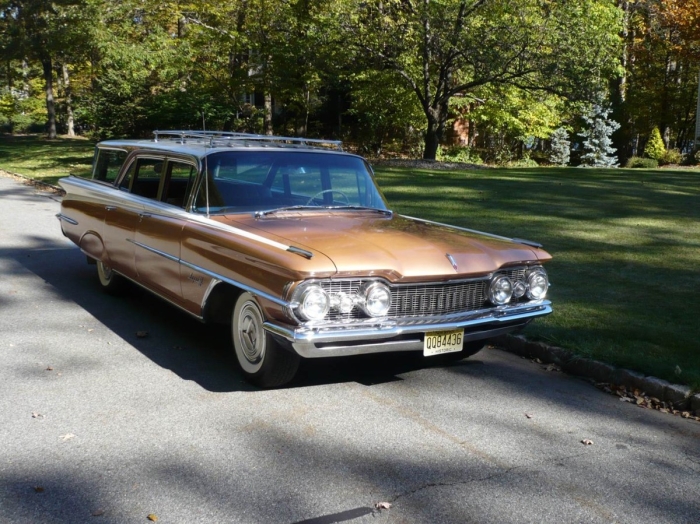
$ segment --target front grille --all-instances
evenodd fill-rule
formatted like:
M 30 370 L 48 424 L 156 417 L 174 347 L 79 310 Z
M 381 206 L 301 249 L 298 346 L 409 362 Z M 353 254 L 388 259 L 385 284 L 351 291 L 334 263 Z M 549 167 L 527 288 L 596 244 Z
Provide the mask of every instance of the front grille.
M 488 301 L 488 291 L 489 279 L 464 282 L 419 284 L 391 286 L 392 304 L 387 317 L 417 317 L 446 315 L 483 309 L 492 306 Z M 368 280 L 340 280 L 336 281 L 324 281 L 320 283 L 324 290 L 330 294 L 344 293 L 352 295 L 357 293 L 361 286 Z M 351 312 L 346 314 L 332 310 L 328 315 L 328 319 L 333 321 L 352 319 L 366 318 L 365 314 L 356 306 Z M 519 268 L 497 272 L 508 276 L 513 282 L 524 278 L 527 268 Z

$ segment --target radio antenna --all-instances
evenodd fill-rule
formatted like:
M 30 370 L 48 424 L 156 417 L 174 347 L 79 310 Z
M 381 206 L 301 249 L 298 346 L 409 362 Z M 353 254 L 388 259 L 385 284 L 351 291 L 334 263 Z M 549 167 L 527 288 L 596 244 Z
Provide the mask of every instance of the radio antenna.
M 208 157 L 207 153 L 208 143 L 206 140 L 206 134 L 205 113 L 202 109 L 202 124 L 203 130 L 205 137 L 205 148 L 204 167 L 205 187 L 206 217 L 210 218 L 209 192 L 208 181 L 209 176 L 208 167 Z

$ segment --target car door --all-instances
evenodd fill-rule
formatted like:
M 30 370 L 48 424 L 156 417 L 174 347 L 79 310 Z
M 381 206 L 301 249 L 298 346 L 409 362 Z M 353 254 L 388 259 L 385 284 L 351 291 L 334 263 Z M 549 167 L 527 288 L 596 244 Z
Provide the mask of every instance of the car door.
M 167 159 L 161 170 L 159 185 L 156 195 L 147 203 L 136 224 L 135 239 L 135 263 L 138 280 L 150 289 L 167 299 L 180 305 L 182 301 L 182 293 L 180 263 L 180 243 L 186 218 L 185 209 L 187 196 L 196 176 L 197 168 L 194 160 L 178 159 Z
M 144 211 L 144 195 L 157 194 L 160 177 L 156 172 L 159 165 L 163 166 L 163 158 L 156 156 L 135 156 L 130 160 L 125 172 L 121 176 L 118 185 L 119 191 L 105 206 L 104 228 L 102 234 L 108 265 L 120 273 L 132 279 L 137 279 L 134 255 L 134 245 L 136 225 Z

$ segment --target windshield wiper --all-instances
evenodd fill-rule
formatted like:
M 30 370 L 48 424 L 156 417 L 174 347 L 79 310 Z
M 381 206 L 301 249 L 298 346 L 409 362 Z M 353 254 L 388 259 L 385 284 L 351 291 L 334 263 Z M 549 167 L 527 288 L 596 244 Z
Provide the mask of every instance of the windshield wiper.
M 393 211 L 389 210 L 362 206 L 345 205 L 341 206 L 296 205 L 292 206 L 281 207 L 262 211 L 254 211 L 254 217 L 258 218 L 278 212 L 307 209 L 318 210 L 362 210 L 371 211 L 388 216 L 393 216 Z
M 345 209 L 356 210 L 363 210 L 376 212 L 388 216 L 392 216 L 394 211 L 390 210 L 377 208 L 363 206 L 345 205 L 342 206 L 331 206 L 325 207 L 326 209 L 341 210 Z
M 290 206 L 275 208 L 267 210 L 261 211 L 255 211 L 254 214 L 255 217 L 258 218 L 271 214 L 282 211 L 296 210 L 307 209 L 323 209 L 318 206 L 304 205 L 293 205 L 295 206 Z

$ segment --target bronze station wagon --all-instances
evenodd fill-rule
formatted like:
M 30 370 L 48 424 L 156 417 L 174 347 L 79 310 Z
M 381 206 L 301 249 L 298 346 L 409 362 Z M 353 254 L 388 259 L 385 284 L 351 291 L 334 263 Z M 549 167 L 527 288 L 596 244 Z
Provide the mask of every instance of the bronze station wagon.
M 534 318 L 551 313 L 550 301 L 544 300 L 550 283 L 542 264 L 552 258 L 540 245 L 392 213 L 376 184 L 370 166 L 360 157 L 343 152 L 340 142 L 217 132 L 156 131 L 154 140 L 110 140 L 97 144 L 91 180 L 70 176 L 59 181 L 66 193 L 59 216 L 63 232 L 96 264 L 100 284 L 109 292 L 117 291 L 127 278 L 202 321 L 230 323 L 236 358 L 247 380 L 263 388 L 283 385 L 294 377 L 301 357 L 309 358 L 406 351 L 422 352 L 426 357 L 463 358 L 478 352 L 487 339 L 522 328 Z

